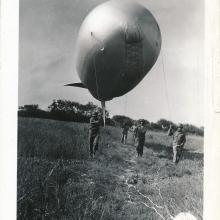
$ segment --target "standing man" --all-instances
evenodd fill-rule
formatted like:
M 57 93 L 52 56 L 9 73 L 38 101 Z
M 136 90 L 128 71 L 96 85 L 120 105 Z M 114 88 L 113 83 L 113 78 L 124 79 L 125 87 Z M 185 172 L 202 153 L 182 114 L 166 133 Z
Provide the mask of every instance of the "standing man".
M 133 135 L 132 134 L 133 138 L 133 141 L 134 143 L 137 135 L 137 127 L 135 123 L 134 124 L 132 127 L 132 131 Z
M 183 148 L 186 141 L 185 133 L 183 131 L 183 125 L 181 124 L 179 124 L 177 128 L 177 130 L 175 133 L 171 124 L 170 127 L 168 131 L 168 135 L 171 136 L 173 136 L 173 161 L 176 165 L 178 163 L 182 154 Z
M 129 127 L 127 123 L 124 123 L 123 127 L 122 128 L 122 137 L 121 142 L 124 144 L 126 144 L 127 138 Z
M 89 136 L 90 153 L 90 158 L 94 158 L 95 154 L 98 149 L 99 140 L 100 136 L 100 129 L 101 121 L 99 117 L 98 116 L 98 111 L 94 111 L 91 118 L 90 119 Z
M 141 120 L 140 123 L 140 127 L 139 125 L 136 129 L 136 135 L 135 135 L 136 137 L 135 144 L 137 152 L 137 157 L 142 157 L 143 153 L 143 149 L 145 142 L 145 136 L 147 129 L 146 129 L 144 120 Z

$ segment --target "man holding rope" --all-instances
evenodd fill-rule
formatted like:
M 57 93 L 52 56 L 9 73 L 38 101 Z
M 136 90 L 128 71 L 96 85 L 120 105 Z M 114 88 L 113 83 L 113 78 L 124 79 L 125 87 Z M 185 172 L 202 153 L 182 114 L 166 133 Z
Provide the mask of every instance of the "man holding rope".
M 124 125 L 122 127 L 122 134 L 121 143 L 126 144 L 127 143 L 127 139 L 129 127 L 128 123 L 124 123 Z
M 143 153 L 143 149 L 145 142 L 145 135 L 147 130 L 145 125 L 145 121 L 144 120 L 140 120 L 140 125 L 136 128 L 135 135 L 136 133 L 135 138 L 135 144 L 137 152 L 137 157 L 142 157 Z
M 98 115 L 98 111 L 94 111 L 90 120 L 89 133 L 89 137 L 90 153 L 90 158 L 94 158 L 95 154 L 98 149 L 98 147 L 100 136 L 100 129 L 101 121 Z
M 168 135 L 171 136 L 173 136 L 173 161 L 176 165 L 178 163 L 182 154 L 183 148 L 186 141 L 185 133 L 183 131 L 183 125 L 181 124 L 179 124 L 177 128 L 177 130 L 175 133 L 171 124 L 170 127 L 168 131 Z

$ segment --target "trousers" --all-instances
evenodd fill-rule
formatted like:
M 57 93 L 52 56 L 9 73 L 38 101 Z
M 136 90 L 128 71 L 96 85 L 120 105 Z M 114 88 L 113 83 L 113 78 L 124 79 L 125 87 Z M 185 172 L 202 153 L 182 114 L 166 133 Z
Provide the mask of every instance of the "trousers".
M 90 153 L 90 157 L 91 156 L 96 153 L 96 152 L 98 149 L 99 140 L 100 136 L 99 134 L 90 134 L 89 137 Z
M 126 144 L 127 138 L 127 134 L 124 134 L 123 132 L 122 136 L 121 143 Z
M 145 141 L 145 139 L 143 138 L 136 138 L 135 142 L 137 143 L 135 143 L 138 156 L 142 156 L 143 154 L 143 149 Z
M 182 154 L 183 148 L 182 146 L 174 145 L 173 148 L 173 161 L 174 163 L 178 163 L 180 159 Z

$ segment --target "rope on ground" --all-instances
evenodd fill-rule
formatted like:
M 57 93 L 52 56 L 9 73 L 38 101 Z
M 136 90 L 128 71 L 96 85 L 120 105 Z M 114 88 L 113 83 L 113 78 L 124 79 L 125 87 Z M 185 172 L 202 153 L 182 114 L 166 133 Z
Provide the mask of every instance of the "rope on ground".
M 154 210 L 163 220 L 166 220 L 157 210 L 156 208 L 152 206 L 152 207 L 147 205 L 145 202 L 141 202 L 142 204 L 149 208 Z
M 126 186 L 127 184 L 128 190 L 127 188 L 126 194 L 127 194 L 129 198 L 129 202 L 135 204 L 137 204 L 137 202 L 132 202 L 131 199 L 131 194 L 129 192 L 130 188 L 134 188 L 137 193 L 145 198 L 147 198 L 153 205 L 151 206 L 149 205 L 145 202 L 140 202 L 140 203 L 149 208 L 155 211 L 157 215 L 158 215 L 164 220 L 166 220 L 164 216 L 162 214 L 161 215 L 157 209 L 158 208 L 162 209 L 165 207 L 159 206 L 153 202 L 150 198 L 146 196 L 139 191 L 136 186 L 129 184 L 127 180 L 125 182 Z
M 126 179 L 125 183 L 128 188 L 127 189 L 126 194 L 128 195 L 129 201 L 129 202 L 134 204 L 138 204 L 137 202 L 133 202 L 131 199 L 131 195 L 132 196 L 129 191 L 132 187 L 139 195 L 148 200 L 151 204 L 152 205 L 150 205 L 145 202 L 141 201 L 140 203 L 149 208 L 153 210 L 156 214 L 160 216 L 161 219 L 166 220 L 165 216 L 164 216 L 160 213 L 158 209 L 162 210 L 164 209 L 168 215 L 170 219 L 174 220 L 174 216 L 172 216 L 164 199 L 161 193 L 161 191 L 159 187 L 158 188 L 159 174 L 160 168 L 156 171 L 157 175 L 155 186 L 158 191 L 159 197 L 160 197 L 162 202 L 163 202 L 163 206 L 159 205 L 154 202 L 146 195 L 145 195 L 138 190 L 136 186 L 133 185 L 128 183 L 128 179 Z

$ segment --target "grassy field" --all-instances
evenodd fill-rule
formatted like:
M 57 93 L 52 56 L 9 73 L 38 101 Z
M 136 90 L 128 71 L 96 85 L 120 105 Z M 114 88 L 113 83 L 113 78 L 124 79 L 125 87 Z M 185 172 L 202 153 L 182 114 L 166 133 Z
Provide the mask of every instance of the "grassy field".
M 143 158 L 137 158 L 130 133 L 127 145 L 120 144 L 121 129 L 110 127 L 103 129 L 98 154 L 94 160 L 88 159 L 88 124 L 65 122 L 44 119 L 18 118 L 18 175 L 17 214 L 19 220 L 57 219 L 62 220 L 132 220 L 150 220 L 169 219 L 181 212 L 187 211 L 195 215 L 198 219 L 202 219 L 203 191 L 203 137 L 188 136 L 182 159 L 178 165 L 172 164 L 172 157 L 171 138 L 164 133 L 147 131 Z

